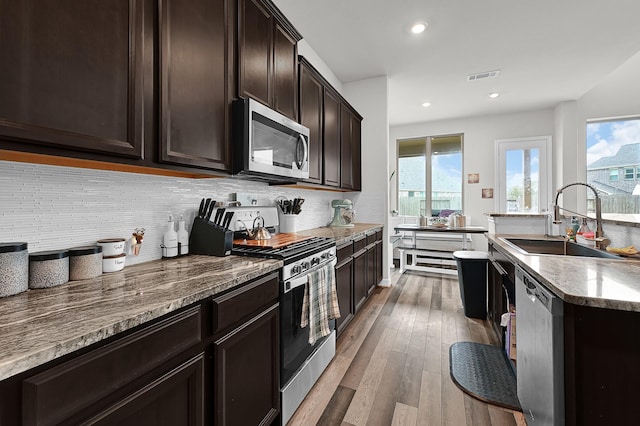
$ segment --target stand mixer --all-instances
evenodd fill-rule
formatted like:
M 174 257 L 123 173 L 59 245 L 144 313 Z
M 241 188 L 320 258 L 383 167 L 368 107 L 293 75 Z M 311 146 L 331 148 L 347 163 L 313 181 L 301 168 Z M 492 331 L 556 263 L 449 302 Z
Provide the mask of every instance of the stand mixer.
M 351 200 L 346 199 L 344 200 L 333 200 L 331 203 L 331 207 L 334 208 L 334 212 L 333 219 L 330 225 L 332 227 L 355 227 L 353 222 L 354 218 L 353 204 Z

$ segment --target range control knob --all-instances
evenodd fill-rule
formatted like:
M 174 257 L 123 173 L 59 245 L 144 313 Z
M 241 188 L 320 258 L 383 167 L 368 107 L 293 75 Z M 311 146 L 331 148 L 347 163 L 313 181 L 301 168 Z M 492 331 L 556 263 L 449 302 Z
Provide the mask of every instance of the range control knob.
M 292 275 L 296 275 L 300 274 L 303 270 L 301 265 L 294 265 L 291 269 L 291 273 Z
M 302 265 L 302 270 L 305 271 L 309 269 L 310 267 L 310 266 L 309 262 L 305 261 L 306 262 L 302 262 L 301 267 Z
M 317 265 L 320 264 L 320 258 L 316 257 L 313 257 L 311 261 L 311 265 L 312 267 Z

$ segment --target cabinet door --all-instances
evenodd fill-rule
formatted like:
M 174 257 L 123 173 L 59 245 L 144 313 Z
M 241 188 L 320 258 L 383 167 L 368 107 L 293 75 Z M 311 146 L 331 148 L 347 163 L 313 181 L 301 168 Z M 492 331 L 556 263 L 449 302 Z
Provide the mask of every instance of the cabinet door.
M 340 187 L 346 189 L 353 189 L 354 185 L 353 178 L 353 168 L 352 161 L 353 157 L 352 136 L 352 129 L 353 115 L 349 109 L 343 105 L 341 105 L 340 112 L 341 112 L 340 125 L 340 150 L 341 154 L 340 159 Z
M 367 294 L 369 294 L 373 291 L 377 284 L 376 280 L 377 276 L 376 269 L 376 262 L 377 258 L 376 251 L 376 245 L 373 245 L 368 248 L 366 256 L 367 256 Z
M 320 184 L 322 183 L 323 159 L 323 131 L 322 122 L 323 100 L 323 87 L 321 83 L 307 67 L 301 63 L 300 68 L 300 123 L 310 129 L 309 152 L 309 176 L 308 181 Z
M 229 92 L 230 70 L 228 66 L 232 59 L 228 13 L 228 0 L 161 0 L 159 9 L 160 47 L 160 73 L 161 89 L 160 116 L 161 161 L 229 171 L 230 163 L 230 151 L 228 130 L 229 116 Z
M 215 383 L 215 425 L 247 425 L 270 424 L 279 414 L 280 399 L 279 326 L 278 303 L 223 337 L 214 343 Z
M 353 115 L 352 118 L 351 128 L 352 160 L 352 174 L 353 190 L 358 191 L 362 191 L 361 172 L 361 124 L 361 120 Z
M 338 301 L 341 316 L 336 321 L 337 335 L 339 336 L 351 320 L 353 317 L 354 312 L 353 293 L 353 263 L 351 259 L 336 266 L 336 285 Z
M 270 106 L 272 97 L 270 79 L 272 72 L 272 38 L 274 33 L 272 27 L 272 13 L 258 0 L 239 0 L 239 17 L 238 40 L 239 55 L 238 59 L 239 65 L 239 96 L 252 98 Z
M 340 134 L 341 130 L 340 123 L 340 101 L 338 95 L 325 87 L 323 100 L 324 106 L 323 124 L 324 142 L 323 164 L 324 170 L 324 185 L 340 187 Z
M 376 285 L 382 281 L 383 277 L 384 268 L 383 267 L 383 246 L 382 241 L 378 240 L 375 247 L 376 253 Z
M 159 425 L 174 425 L 197 426 L 204 425 L 204 354 L 201 354 L 182 364 L 138 391 L 89 420 L 85 424 L 130 426 Z
M 0 68 L 0 137 L 33 143 L 122 156 L 140 159 L 143 155 L 143 20 L 143 0 L 115 0 L 108 2 L 97 0 L 69 2 L 26 0 L 17 1 L 0 0 L 0 50 L 4 62 Z
M 277 111 L 293 120 L 297 120 L 298 111 L 297 106 L 298 71 L 297 70 L 297 40 L 288 33 L 289 32 L 274 19 L 273 58 L 273 74 L 272 78 L 273 90 L 273 108 Z
M 367 259 L 366 250 L 362 250 L 354 254 L 353 263 L 353 285 L 355 313 L 357 313 L 364 302 L 365 302 L 368 295 L 367 266 Z

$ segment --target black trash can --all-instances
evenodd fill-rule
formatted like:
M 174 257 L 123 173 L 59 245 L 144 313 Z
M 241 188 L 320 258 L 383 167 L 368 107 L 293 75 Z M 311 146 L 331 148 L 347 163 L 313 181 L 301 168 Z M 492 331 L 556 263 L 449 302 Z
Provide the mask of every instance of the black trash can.
M 478 251 L 456 251 L 452 254 L 456 261 L 459 281 L 460 291 L 465 316 L 478 319 L 486 319 L 487 313 L 487 277 L 488 255 L 486 252 Z

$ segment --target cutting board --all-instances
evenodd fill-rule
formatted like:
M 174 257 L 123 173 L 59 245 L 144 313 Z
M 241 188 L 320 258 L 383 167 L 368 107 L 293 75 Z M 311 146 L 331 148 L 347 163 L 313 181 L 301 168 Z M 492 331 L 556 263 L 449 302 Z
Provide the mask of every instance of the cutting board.
M 291 244 L 307 240 L 313 237 L 309 236 L 305 236 L 294 233 L 280 233 L 273 235 L 271 239 L 263 240 L 237 239 L 233 241 L 233 246 L 252 247 L 259 247 L 273 249 L 281 248 Z

